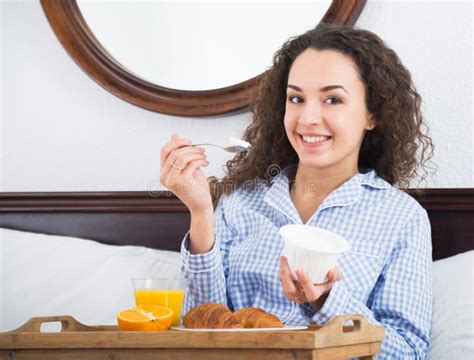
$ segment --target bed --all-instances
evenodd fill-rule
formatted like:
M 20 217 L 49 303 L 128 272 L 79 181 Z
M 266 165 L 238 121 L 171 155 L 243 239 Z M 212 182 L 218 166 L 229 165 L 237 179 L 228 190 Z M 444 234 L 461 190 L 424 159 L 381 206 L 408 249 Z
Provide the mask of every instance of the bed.
M 179 247 L 190 220 L 186 207 L 168 191 L 152 192 L 40 192 L 0 193 L 0 276 L 2 280 L 0 304 L 0 331 L 12 330 L 34 316 L 71 315 L 86 324 L 114 324 L 116 310 L 134 305 L 130 277 L 167 277 L 179 275 Z M 462 358 L 473 351 L 474 335 L 473 280 L 474 242 L 474 189 L 427 189 L 423 195 L 413 195 L 428 212 L 431 221 L 435 283 L 431 359 Z

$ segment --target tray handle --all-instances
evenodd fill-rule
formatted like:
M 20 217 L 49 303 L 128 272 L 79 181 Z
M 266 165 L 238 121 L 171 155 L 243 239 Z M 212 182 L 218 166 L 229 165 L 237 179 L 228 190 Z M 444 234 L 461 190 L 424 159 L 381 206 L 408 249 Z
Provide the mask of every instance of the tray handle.
M 330 320 L 325 326 L 326 330 L 334 334 L 335 335 L 339 335 L 343 333 L 352 332 L 365 332 L 367 327 L 370 325 L 366 319 L 361 315 L 356 314 L 352 315 L 339 315 L 332 318 Z M 348 321 L 353 321 L 353 326 L 347 326 L 342 323 Z
M 23 325 L 9 333 L 32 332 L 41 332 L 41 324 L 49 322 L 61 322 L 61 332 L 82 331 L 104 331 L 104 329 L 100 327 L 88 326 L 81 323 L 71 316 L 65 315 L 60 316 L 56 316 L 34 317 L 29 320 Z
M 350 343 L 370 341 L 371 342 L 376 341 L 381 342 L 385 336 L 385 329 L 381 326 L 374 325 L 370 323 L 360 314 L 350 314 L 348 315 L 339 315 L 330 319 L 323 328 L 326 335 L 333 339 L 342 338 L 344 342 Z M 343 324 L 347 321 L 353 321 L 353 326 L 347 326 Z

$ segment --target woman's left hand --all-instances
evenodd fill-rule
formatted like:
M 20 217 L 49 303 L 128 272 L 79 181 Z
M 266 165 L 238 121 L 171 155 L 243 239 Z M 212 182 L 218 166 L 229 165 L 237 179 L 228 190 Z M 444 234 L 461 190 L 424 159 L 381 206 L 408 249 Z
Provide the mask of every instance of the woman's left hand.
M 295 270 L 297 279 L 292 278 L 290 269 L 287 258 L 284 256 L 280 256 L 280 269 L 279 273 L 280 279 L 286 298 L 299 304 L 308 303 L 317 311 L 319 311 L 323 304 L 334 282 L 342 279 L 342 272 L 336 267 L 335 267 L 329 271 L 327 276 L 329 281 L 321 284 L 313 284 L 308 275 L 300 269 Z

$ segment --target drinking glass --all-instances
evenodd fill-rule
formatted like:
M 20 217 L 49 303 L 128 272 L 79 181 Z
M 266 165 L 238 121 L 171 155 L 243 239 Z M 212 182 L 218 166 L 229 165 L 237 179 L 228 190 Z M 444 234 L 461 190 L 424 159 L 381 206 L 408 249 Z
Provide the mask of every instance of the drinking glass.
M 186 289 L 187 288 L 185 279 L 181 278 L 136 278 L 131 280 L 133 282 L 136 305 L 141 305 L 148 304 L 172 308 L 173 312 L 174 312 L 171 326 L 178 326 L 181 322 L 181 315 L 182 305 Z

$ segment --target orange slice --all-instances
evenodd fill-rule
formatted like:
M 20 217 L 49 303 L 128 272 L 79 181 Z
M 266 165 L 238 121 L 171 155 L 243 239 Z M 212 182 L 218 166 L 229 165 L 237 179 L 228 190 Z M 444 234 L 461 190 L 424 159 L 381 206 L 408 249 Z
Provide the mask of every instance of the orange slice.
M 120 311 L 117 315 L 118 324 L 121 330 L 128 331 L 159 331 L 168 330 L 171 324 L 173 317 L 173 311 L 171 308 L 152 305 L 140 305 Z

